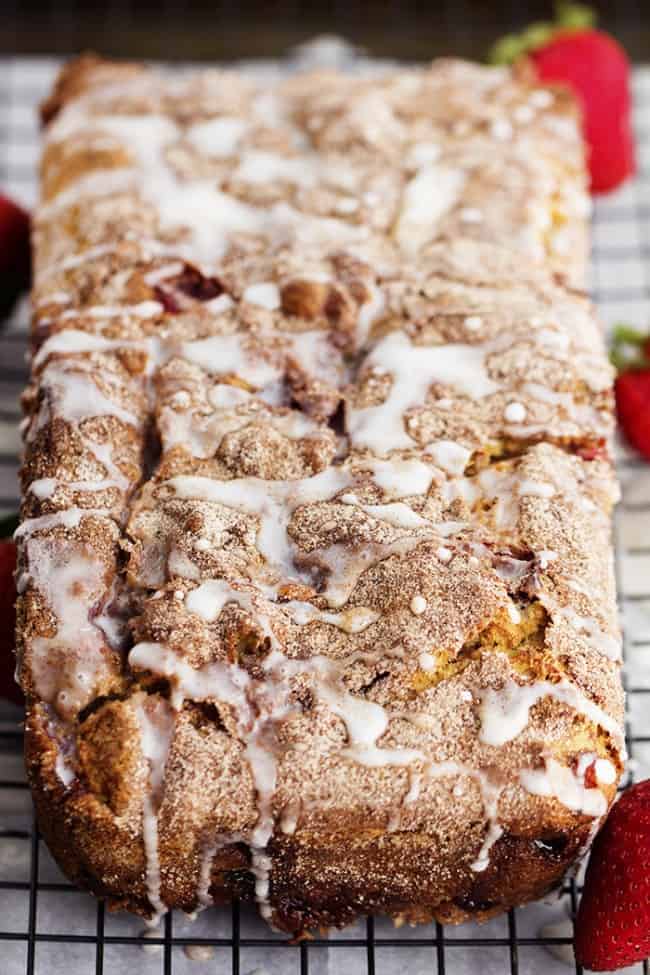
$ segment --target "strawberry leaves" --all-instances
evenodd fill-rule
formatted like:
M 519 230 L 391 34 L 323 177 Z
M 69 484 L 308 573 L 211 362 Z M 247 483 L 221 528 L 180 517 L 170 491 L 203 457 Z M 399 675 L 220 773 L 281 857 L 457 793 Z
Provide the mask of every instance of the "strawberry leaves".
M 520 33 L 507 35 L 495 42 L 488 55 L 489 64 L 501 65 L 512 64 L 521 57 L 547 44 L 560 32 L 589 29 L 595 26 L 596 18 L 595 12 L 587 5 L 567 3 L 557 3 L 556 8 L 556 19 L 552 22 L 535 22 L 529 25 Z

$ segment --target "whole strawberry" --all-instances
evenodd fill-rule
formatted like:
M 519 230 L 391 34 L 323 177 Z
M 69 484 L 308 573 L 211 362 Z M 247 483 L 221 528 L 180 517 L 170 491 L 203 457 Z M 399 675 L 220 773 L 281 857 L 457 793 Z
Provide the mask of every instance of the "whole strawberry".
M 616 408 L 620 427 L 626 438 L 646 459 L 650 460 L 650 336 L 636 331 L 626 326 L 618 326 L 614 332 L 611 358 L 619 371 L 615 383 Z
M 605 824 L 594 843 L 585 879 L 584 890 L 575 925 L 575 953 L 578 964 L 594 971 L 612 971 L 641 961 L 650 955 L 650 779 L 628 789 L 613 807 Z
M 10 199 L 0 194 L 0 317 L 8 314 L 18 295 L 29 288 L 31 263 L 30 244 L 30 223 L 28 214 Z
M 588 8 L 577 5 L 558 4 L 558 20 L 554 23 L 538 23 L 532 25 L 520 35 L 505 38 L 495 46 L 492 52 L 492 60 L 499 63 L 510 62 L 525 57 L 533 64 L 540 81 L 564 84 L 571 88 L 582 110 L 584 137 L 589 150 L 588 160 L 592 192 L 605 192 L 620 186 L 635 170 L 635 155 L 631 121 L 630 65 L 624 49 L 610 36 L 593 28 L 593 14 Z

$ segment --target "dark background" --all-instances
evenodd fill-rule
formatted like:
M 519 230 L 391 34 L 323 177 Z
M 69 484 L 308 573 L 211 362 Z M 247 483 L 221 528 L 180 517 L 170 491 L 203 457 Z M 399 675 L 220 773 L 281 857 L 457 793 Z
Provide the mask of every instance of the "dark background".
M 277 55 L 319 33 L 339 33 L 372 54 L 423 60 L 439 54 L 456 54 L 482 59 L 494 38 L 537 19 L 548 19 L 552 14 L 552 2 L 518 3 L 514 0 L 446 0 L 405 0 L 401 2 L 345 0 L 298 2 L 294 0 L 270 0 L 266 2 L 219 0 L 210 3 L 187 0 L 109 0 L 103 3 L 88 3 L 81 0 L 0 0 L 0 54 L 68 54 L 91 48 L 108 55 L 162 59 L 226 60 L 243 57 L 265 57 Z M 598 11 L 600 26 L 616 35 L 635 60 L 650 60 L 650 0 L 601 1 L 590 4 Z

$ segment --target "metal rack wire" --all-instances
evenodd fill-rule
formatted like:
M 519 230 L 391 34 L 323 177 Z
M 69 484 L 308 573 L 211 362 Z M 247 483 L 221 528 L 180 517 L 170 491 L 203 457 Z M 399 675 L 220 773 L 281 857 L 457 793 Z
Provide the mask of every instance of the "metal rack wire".
M 0 973 L 40 975 L 51 972 L 49 949 L 80 946 L 79 968 L 66 967 L 70 975 L 105 975 L 144 970 L 143 955 L 133 955 L 128 967 L 115 953 L 116 947 L 158 949 L 159 957 L 147 956 L 148 971 L 174 975 L 184 967 L 183 949 L 197 946 L 207 952 L 204 961 L 191 971 L 250 975 L 250 957 L 264 955 L 275 971 L 316 975 L 381 974 L 398 951 L 405 970 L 427 972 L 443 975 L 474 971 L 515 975 L 547 975 L 555 962 L 545 949 L 570 944 L 569 936 L 540 936 L 520 910 L 513 910 L 497 925 L 446 928 L 438 925 L 413 931 L 393 930 L 371 917 L 350 930 L 291 946 L 262 927 L 251 926 L 249 911 L 234 903 L 228 916 L 223 912 L 204 936 L 189 932 L 182 916 L 167 915 L 161 931 L 150 937 L 115 929 L 101 902 L 90 926 L 80 932 L 75 913 L 76 889 L 50 869 L 43 871 L 44 848 L 31 817 L 20 755 L 21 735 L 18 710 L 0 710 Z M 594 258 L 593 293 L 606 324 L 622 318 L 634 324 L 648 324 L 650 315 L 650 68 L 636 72 L 636 116 L 640 169 L 638 179 L 615 197 L 597 202 L 594 217 Z M 627 739 L 631 760 L 626 785 L 646 762 L 650 770 L 650 469 L 625 451 L 619 461 L 624 495 L 615 520 L 620 605 L 629 630 L 626 641 L 628 712 Z M 35 131 L 32 119 L 35 101 L 49 85 L 53 64 L 0 59 L 0 186 L 28 203 L 32 200 L 34 183 Z M 17 394 L 24 380 L 25 311 L 14 316 L 0 342 L 0 509 L 16 507 L 16 456 L 10 433 L 17 421 Z M 45 925 L 40 917 L 44 898 L 69 899 L 68 924 Z M 571 878 L 559 893 L 569 912 L 574 914 L 581 885 Z M 647 961 L 633 971 L 650 975 Z M 580 972 L 580 967 L 566 967 L 556 970 Z

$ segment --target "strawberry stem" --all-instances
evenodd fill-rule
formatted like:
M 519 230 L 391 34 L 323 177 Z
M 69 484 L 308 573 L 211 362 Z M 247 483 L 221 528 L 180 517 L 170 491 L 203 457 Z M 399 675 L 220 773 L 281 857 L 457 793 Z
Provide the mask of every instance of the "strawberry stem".
M 593 27 L 596 21 L 595 11 L 585 5 L 559 1 L 555 4 L 555 20 L 551 22 L 539 21 L 528 25 L 522 32 L 505 35 L 494 44 L 488 54 L 488 62 L 497 65 L 511 64 L 528 53 L 542 47 L 548 43 L 559 33 L 582 30 Z
M 650 367 L 649 349 L 650 343 L 650 335 L 623 323 L 619 323 L 614 326 L 610 356 L 610 360 L 619 372 L 633 370 L 644 369 Z
M 558 0 L 555 5 L 555 18 L 557 26 L 565 30 L 584 30 L 595 26 L 597 18 L 596 12 L 587 5 L 565 2 Z

